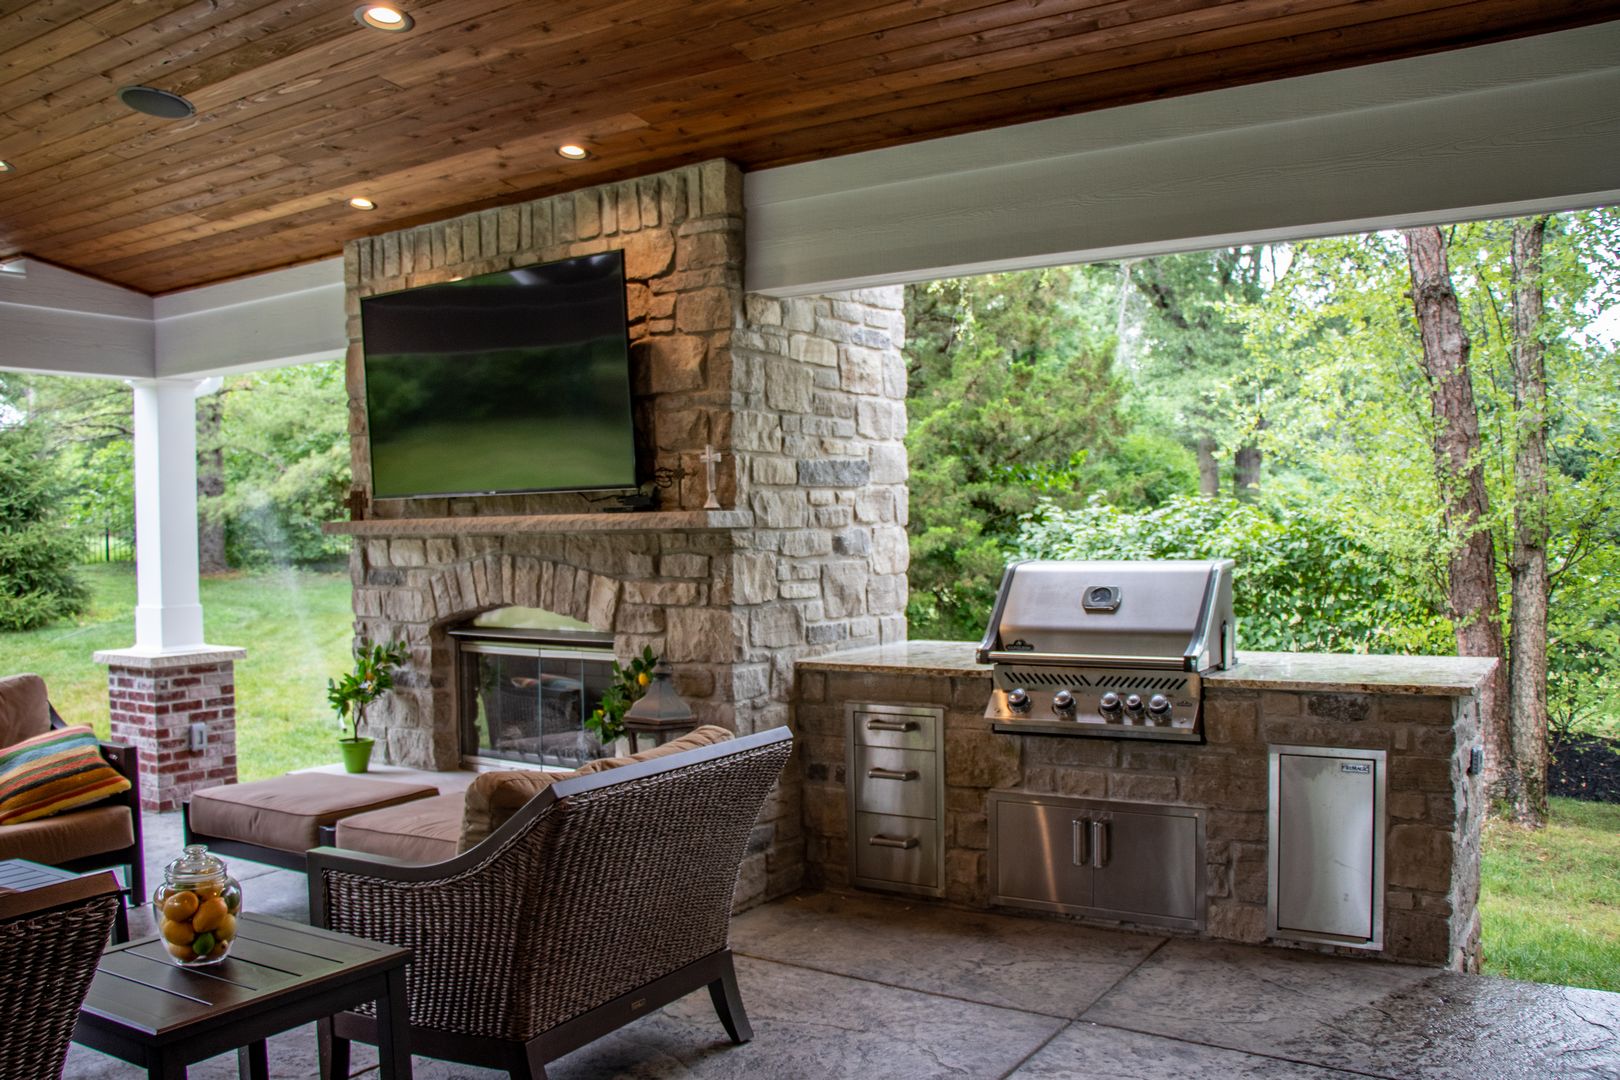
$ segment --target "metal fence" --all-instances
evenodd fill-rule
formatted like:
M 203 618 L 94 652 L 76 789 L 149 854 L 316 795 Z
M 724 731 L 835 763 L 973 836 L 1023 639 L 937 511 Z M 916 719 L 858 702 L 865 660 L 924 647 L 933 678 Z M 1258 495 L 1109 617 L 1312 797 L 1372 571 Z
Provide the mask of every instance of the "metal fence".
M 128 528 L 102 527 L 86 530 L 82 558 L 85 563 L 115 563 L 134 562 L 135 548 L 133 530 Z

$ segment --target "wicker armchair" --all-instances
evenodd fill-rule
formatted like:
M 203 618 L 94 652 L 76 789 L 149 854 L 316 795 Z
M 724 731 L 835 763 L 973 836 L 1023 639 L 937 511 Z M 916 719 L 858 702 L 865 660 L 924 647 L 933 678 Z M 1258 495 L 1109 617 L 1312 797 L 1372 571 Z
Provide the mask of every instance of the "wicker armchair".
M 0 893 L 0 1018 L 0 1080 L 36 1080 L 60 1076 L 74 1026 L 120 904 L 120 884 L 111 872 L 103 872 L 25 891 Z
M 751 1038 L 727 942 L 737 871 L 758 814 L 791 751 L 791 735 L 783 728 L 557 783 L 534 798 L 483 843 L 442 863 L 418 865 L 324 847 L 308 852 L 312 921 L 317 925 L 413 949 L 407 974 L 412 1053 L 508 1071 L 515 1078 L 545 1078 L 545 1063 L 706 985 L 727 1034 L 738 1044 Z M 359 1013 L 345 1013 L 321 1024 L 322 1076 L 347 1076 L 349 1040 L 376 1042 L 375 1020 Z

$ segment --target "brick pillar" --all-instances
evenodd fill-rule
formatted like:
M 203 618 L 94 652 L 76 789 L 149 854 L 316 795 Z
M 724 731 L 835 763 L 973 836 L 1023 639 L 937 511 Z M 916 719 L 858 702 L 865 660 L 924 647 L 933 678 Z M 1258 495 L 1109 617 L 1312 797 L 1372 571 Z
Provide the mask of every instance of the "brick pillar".
M 94 653 L 94 661 L 108 666 L 111 740 L 135 746 L 141 760 L 141 808 L 160 812 L 177 810 L 194 789 L 234 782 L 237 776 L 235 726 L 234 662 L 246 656 L 244 649 L 207 646 L 193 651 L 153 655 L 131 650 L 111 650 Z M 191 750 L 191 726 L 200 723 L 206 726 L 204 744 L 200 750 Z

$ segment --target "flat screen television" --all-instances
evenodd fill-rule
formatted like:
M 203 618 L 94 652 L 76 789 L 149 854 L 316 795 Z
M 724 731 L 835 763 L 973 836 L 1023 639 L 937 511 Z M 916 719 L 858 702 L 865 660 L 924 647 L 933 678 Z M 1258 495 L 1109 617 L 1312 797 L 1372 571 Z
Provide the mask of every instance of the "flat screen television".
M 612 251 L 368 297 L 360 301 L 373 498 L 403 498 L 467 494 L 620 489 L 636 487 L 623 252 Z

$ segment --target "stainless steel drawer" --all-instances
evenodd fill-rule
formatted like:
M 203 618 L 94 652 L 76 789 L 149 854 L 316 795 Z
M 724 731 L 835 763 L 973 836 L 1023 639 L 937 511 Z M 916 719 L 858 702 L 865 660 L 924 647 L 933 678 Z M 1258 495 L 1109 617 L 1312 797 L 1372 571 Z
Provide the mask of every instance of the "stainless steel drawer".
M 940 885 L 939 824 L 933 820 L 869 813 L 856 813 L 851 843 L 857 878 L 879 884 L 891 884 L 936 890 Z
M 850 779 L 855 791 L 855 809 L 859 811 L 933 819 L 938 817 L 938 754 L 930 751 L 864 746 L 856 746 L 853 757 L 855 773 Z
M 934 708 L 876 705 L 851 705 L 849 709 L 852 725 L 854 742 L 859 745 L 931 751 L 938 746 L 938 731 L 942 718 L 942 710 Z

